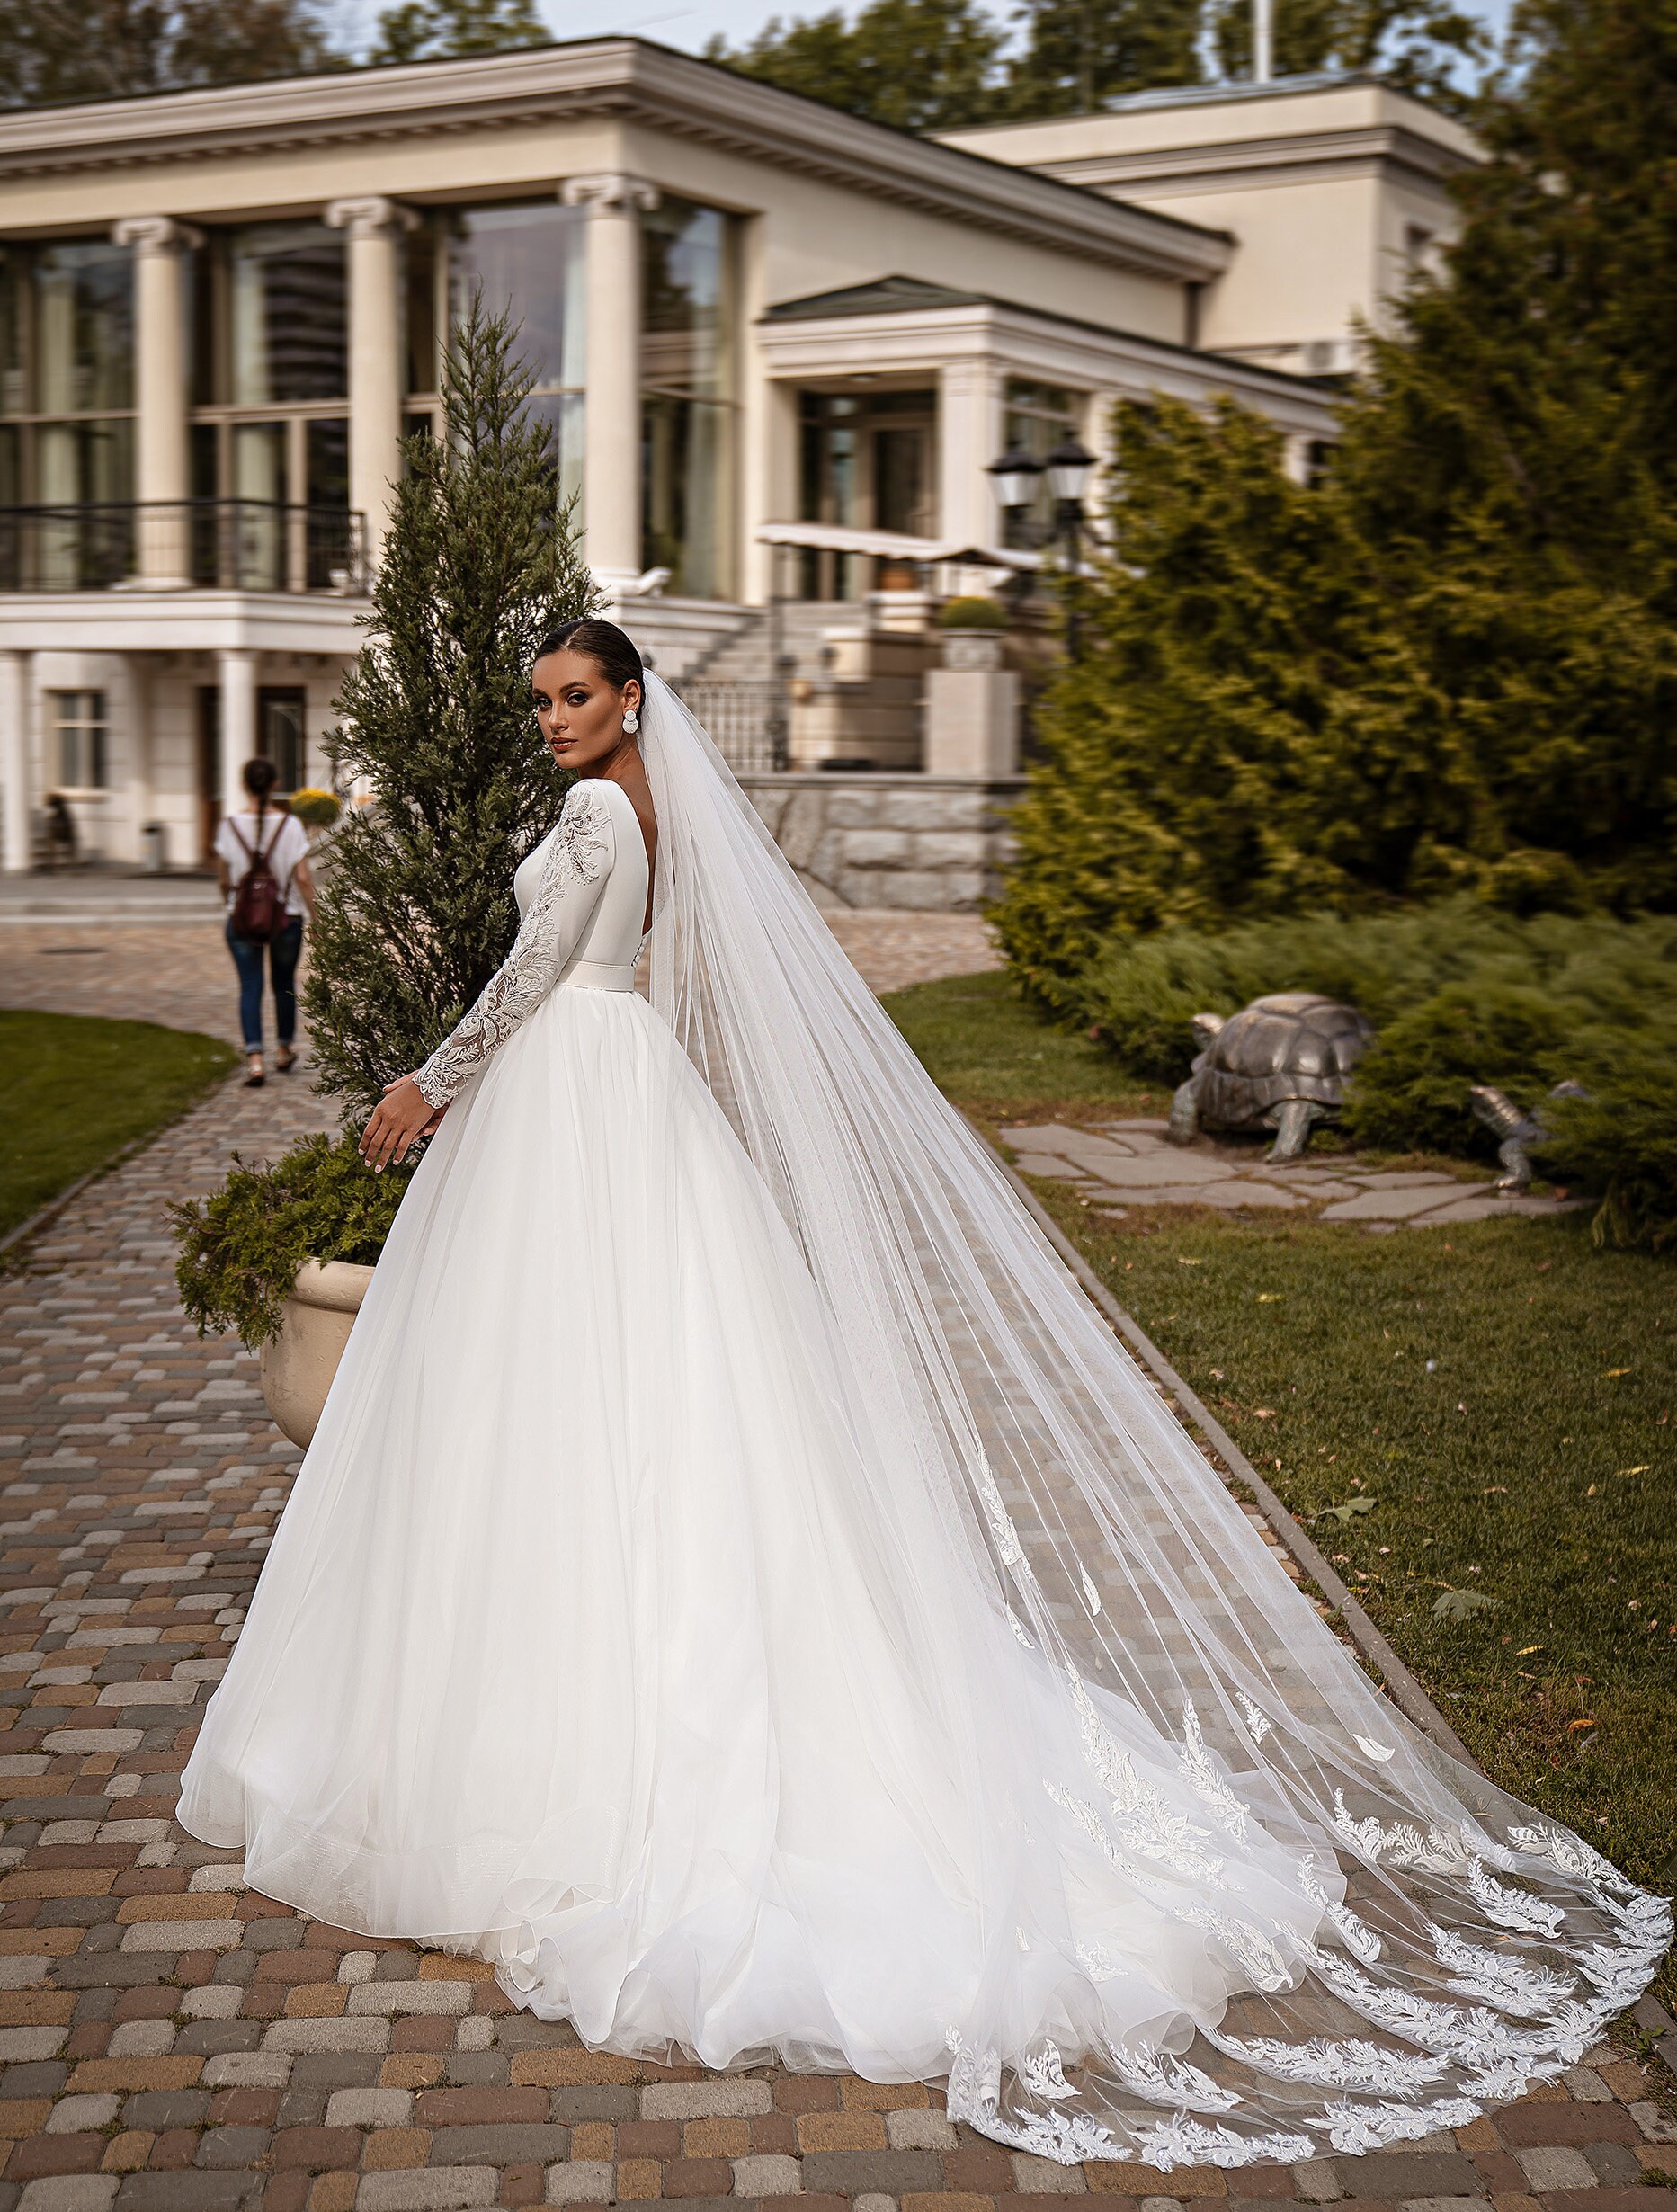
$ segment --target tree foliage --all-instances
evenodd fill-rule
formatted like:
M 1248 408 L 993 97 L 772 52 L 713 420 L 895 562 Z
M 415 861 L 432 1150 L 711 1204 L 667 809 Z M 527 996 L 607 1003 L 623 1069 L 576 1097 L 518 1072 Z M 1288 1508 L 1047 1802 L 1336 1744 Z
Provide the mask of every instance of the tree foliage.
M 1202 417 L 1177 406 L 1124 410 L 1106 556 L 1082 591 L 1086 652 L 1053 688 L 1041 720 L 1043 756 L 1020 814 L 1021 861 L 998 916 L 1013 964 L 1045 1001 L 1068 1005 L 1070 980 L 1102 933 L 1185 921 L 1212 927 L 1310 902 L 1351 907 L 1470 887 L 1513 908 L 1677 906 L 1677 165 L 1670 158 L 1669 117 L 1677 104 L 1677 4 L 1664 0 L 1533 0 L 1521 18 L 1527 71 L 1487 111 L 1490 163 L 1464 180 L 1465 230 L 1441 275 L 1418 282 L 1346 407 L 1342 442 L 1319 489 L 1291 483 L 1275 434 L 1231 406 Z
M 376 38 L 368 58 L 372 64 L 402 63 L 450 57 L 465 58 L 551 44 L 552 33 L 532 0 L 405 0 L 379 13 Z
M 1012 962 L 1039 998 L 1061 1006 L 1104 932 L 1222 922 L 1406 889 L 1420 872 L 1448 882 L 1447 850 L 1468 831 L 1472 814 L 1470 774 L 1450 741 L 1425 668 L 1389 617 L 1378 580 L 1338 503 L 1294 483 L 1284 471 L 1280 434 L 1229 402 L 1203 417 L 1179 402 L 1120 407 L 1106 547 L 1079 593 L 1084 650 L 1054 681 L 1038 720 L 1042 753 L 1013 821 L 1019 853 L 996 917 Z
M 852 20 L 840 6 L 809 17 L 772 17 L 754 38 L 736 49 L 718 34 L 705 49 L 709 59 L 878 121 L 917 130 L 958 129 L 993 121 L 1080 112 L 1124 94 L 1250 74 L 1249 0 L 1219 0 L 1211 15 L 1219 50 L 1213 60 L 1204 51 L 1202 0 L 1017 0 L 1006 26 L 973 0 L 868 0 Z M 1475 15 L 1449 0 L 1290 0 L 1278 13 L 1279 62 L 1285 70 L 1379 67 L 1394 83 L 1459 106 L 1464 96 L 1452 73 L 1483 58 L 1487 41 Z
M 128 97 L 193 86 L 254 81 L 341 67 L 311 0 L 244 0 L 235 8 L 219 0 L 5 0 L 0 6 L 0 107 L 15 108 Z
M 707 57 L 753 76 L 886 124 L 914 131 L 950 129 L 987 119 L 999 110 L 996 76 L 1004 34 L 973 0 L 869 0 L 852 22 L 840 7 L 809 18 L 771 18 L 753 40 L 735 51 L 719 34 L 706 46 Z
M 344 680 L 327 752 L 341 786 L 364 779 L 372 803 L 348 809 L 332 844 L 305 990 L 321 1088 L 343 1094 L 352 1116 L 370 1110 L 388 1080 L 418 1066 L 476 997 L 508 950 L 517 925 L 511 880 L 516 863 L 554 821 L 566 785 L 534 727 L 528 674 L 540 637 L 558 621 L 586 612 L 593 593 L 558 495 L 546 428 L 524 411 L 531 380 L 513 359 L 507 323 L 474 308 L 452 342 L 444 376 L 445 439 L 410 439 L 374 593 L 368 642 Z
M 1483 21 L 1468 8 L 1446 0 L 1287 0 L 1273 12 L 1274 67 L 1282 75 L 1327 71 L 1378 71 L 1386 82 L 1450 110 L 1462 111 L 1471 103 L 1460 78 L 1464 62 L 1476 69 L 1487 59 L 1491 45 Z M 1218 68 L 1230 76 L 1249 76 L 1252 64 L 1252 11 L 1249 0 L 1215 0 L 1211 22 Z

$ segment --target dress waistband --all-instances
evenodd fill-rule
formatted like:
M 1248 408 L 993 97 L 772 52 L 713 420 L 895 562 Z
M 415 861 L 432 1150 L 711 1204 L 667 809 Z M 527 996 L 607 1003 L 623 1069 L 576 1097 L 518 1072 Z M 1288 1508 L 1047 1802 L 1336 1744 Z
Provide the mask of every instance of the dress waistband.
M 635 986 L 636 964 L 611 964 L 583 959 L 575 961 L 561 973 L 560 986 L 612 992 L 633 993 Z

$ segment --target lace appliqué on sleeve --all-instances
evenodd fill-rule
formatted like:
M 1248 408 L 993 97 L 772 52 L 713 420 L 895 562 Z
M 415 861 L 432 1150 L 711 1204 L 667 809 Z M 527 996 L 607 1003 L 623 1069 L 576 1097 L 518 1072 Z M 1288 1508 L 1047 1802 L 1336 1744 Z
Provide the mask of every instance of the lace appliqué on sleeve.
M 434 1108 L 452 1100 L 500 1045 L 517 1030 L 553 988 L 594 904 L 595 888 L 607 873 L 614 852 L 609 811 L 602 796 L 591 785 L 579 785 L 568 795 L 532 901 L 508 958 L 486 986 L 471 1009 L 416 1073 L 415 1080 L 424 1097 Z

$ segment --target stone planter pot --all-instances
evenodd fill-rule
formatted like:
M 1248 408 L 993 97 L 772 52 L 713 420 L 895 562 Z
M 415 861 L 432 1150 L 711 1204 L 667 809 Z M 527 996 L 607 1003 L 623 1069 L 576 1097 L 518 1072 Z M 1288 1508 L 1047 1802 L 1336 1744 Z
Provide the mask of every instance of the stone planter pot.
M 311 1441 L 356 1314 L 374 1271 L 369 1265 L 311 1261 L 304 1262 L 286 1305 L 280 1334 L 261 1348 L 260 1382 L 270 1414 L 285 1434 L 305 1450 Z
M 1001 631 L 977 629 L 958 630 L 945 631 L 942 641 L 942 665 L 948 671 L 970 673 L 995 673 L 1003 668 L 1005 638 Z

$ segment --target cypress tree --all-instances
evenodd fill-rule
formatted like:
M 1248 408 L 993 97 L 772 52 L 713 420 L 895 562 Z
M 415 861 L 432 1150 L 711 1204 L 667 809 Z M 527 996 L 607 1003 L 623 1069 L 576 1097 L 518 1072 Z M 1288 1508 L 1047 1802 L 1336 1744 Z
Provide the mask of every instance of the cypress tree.
M 1489 161 L 1460 180 L 1465 226 L 1439 274 L 1415 282 L 1344 406 L 1344 433 L 1319 488 L 1289 483 L 1275 433 L 1230 406 L 1200 417 L 1177 406 L 1125 414 L 1106 557 L 1083 585 L 1084 656 L 1052 686 L 1040 721 L 1044 755 L 1018 816 L 1021 862 L 997 914 L 1007 951 L 1032 990 L 1057 1005 L 1101 932 L 1186 922 L 1205 927 L 1307 904 L 1346 907 L 1467 888 L 1515 909 L 1677 907 L 1677 233 L 1671 120 L 1677 111 L 1677 7 L 1667 0 L 1527 0 L 1519 15 L 1523 71 L 1480 110 Z
M 1360 903 L 1396 896 L 1466 828 L 1472 814 L 1470 781 L 1447 740 L 1425 671 L 1389 619 L 1378 583 L 1336 504 L 1287 476 L 1279 434 L 1266 422 L 1227 402 L 1204 417 L 1181 403 L 1120 406 L 1104 548 L 1078 592 L 1083 651 L 1052 682 L 1038 720 L 1042 749 L 1014 819 L 1019 857 L 995 915 L 1011 962 L 1039 999 L 1058 1006 L 1103 932 L 1218 923 L 1313 905 Z
M 593 593 L 561 502 L 546 427 L 525 410 L 531 379 L 514 359 L 508 323 L 475 306 L 452 340 L 442 384 L 445 436 L 408 440 L 369 620 L 370 637 L 343 684 L 327 749 L 338 783 L 368 794 L 345 810 L 325 874 L 304 995 L 321 1089 L 340 1093 L 352 1119 L 371 1110 L 387 1081 L 418 1066 L 466 1010 L 506 954 L 517 928 L 512 872 L 556 817 L 567 782 L 540 738 L 531 709 L 529 672 L 539 639 L 558 622 L 588 611 Z

